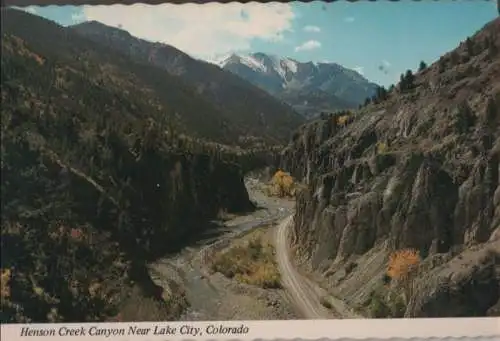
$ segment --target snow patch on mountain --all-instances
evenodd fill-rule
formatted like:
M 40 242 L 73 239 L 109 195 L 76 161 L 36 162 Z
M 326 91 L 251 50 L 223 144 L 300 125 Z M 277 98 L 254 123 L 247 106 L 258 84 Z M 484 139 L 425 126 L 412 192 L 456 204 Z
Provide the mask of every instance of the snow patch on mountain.
M 346 68 L 336 63 L 327 61 L 314 61 L 300 62 L 291 58 L 257 52 L 245 54 L 233 54 L 218 65 L 223 68 L 238 75 L 276 97 L 286 99 L 287 103 L 300 107 L 303 111 L 305 106 L 312 110 L 319 110 L 337 108 L 355 108 L 366 99 L 375 93 L 376 84 L 372 83 L 355 71 Z M 302 103 L 307 100 L 307 104 Z
M 261 62 L 257 60 L 257 59 L 250 55 L 241 55 L 237 56 L 240 58 L 241 63 L 253 69 L 253 70 L 258 71 L 267 72 L 267 67 Z
M 272 70 L 274 70 L 285 82 L 287 77 L 286 77 L 288 72 L 295 73 L 297 72 L 298 67 L 296 62 L 288 58 L 281 58 L 277 56 L 271 55 L 268 56 L 272 63 Z
M 284 59 L 284 62 L 289 71 L 293 73 L 296 73 L 298 68 L 297 63 L 295 61 L 288 59 Z
M 237 54 L 234 53 L 222 56 L 208 61 L 209 62 L 217 65 L 223 69 L 228 63 L 240 63 L 250 68 L 255 71 L 262 72 L 276 72 L 285 82 L 288 73 L 297 73 L 298 69 L 298 63 L 292 59 L 286 58 L 282 58 L 272 55 L 264 55 L 259 53 L 249 54 Z

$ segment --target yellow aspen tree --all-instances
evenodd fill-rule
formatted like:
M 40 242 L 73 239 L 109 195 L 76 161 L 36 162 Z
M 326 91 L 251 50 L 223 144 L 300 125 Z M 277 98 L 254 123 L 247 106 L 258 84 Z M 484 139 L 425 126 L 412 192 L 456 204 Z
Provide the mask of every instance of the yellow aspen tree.
M 405 300 L 408 303 L 413 293 L 413 287 L 414 281 L 418 272 L 418 267 L 420 263 L 420 256 L 419 251 L 412 249 L 405 249 L 396 251 L 390 255 L 387 271 L 387 275 L 392 279 L 398 281 L 403 284 Z

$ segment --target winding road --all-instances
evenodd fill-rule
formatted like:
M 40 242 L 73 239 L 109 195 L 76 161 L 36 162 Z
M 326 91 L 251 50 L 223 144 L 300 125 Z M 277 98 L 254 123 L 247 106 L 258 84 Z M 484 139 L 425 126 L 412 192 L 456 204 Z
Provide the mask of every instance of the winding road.
M 275 244 L 277 261 L 281 275 L 282 284 L 292 298 L 298 308 L 307 319 L 318 319 L 331 318 L 331 313 L 321 304 L 320 300 L 307 283 L 307 280 L 298 273 L 291 261 L 288 246 L 288 237 L 289 227 L 293 221 L 293 214 L 285 219 L 277 226 L 276 231 Z
M 295 305 L 306 319 L 317 319 L 348 318 L 355 319 L 364 317 L 355 312 L 346 305 L 343 301 L 329 295 L 315 283 L 300 274 L 296 269 L 290 257 L 289 242 L 288 234 L 293 222 L 293 214 L 283 220 L 276 228 L 275 239 L 276 258 L 281 276 L 283 286 L 291 298 Z M 327 300 L 332 309 L 327 309 L 321 302 L 323 297 L 324 300 Z

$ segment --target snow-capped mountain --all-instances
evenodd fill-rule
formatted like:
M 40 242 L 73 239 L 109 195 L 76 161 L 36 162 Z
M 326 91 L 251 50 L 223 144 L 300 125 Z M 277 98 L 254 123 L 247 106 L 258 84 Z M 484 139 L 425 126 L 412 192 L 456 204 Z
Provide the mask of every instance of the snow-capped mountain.
M 375 92 L 377 85 L 371 82 L 355 71 L 334 63 L 299 62 L 290 58 L 283 58 L 263 53 L 254 53 L 250 54 L 232 54 L 214 62 L 221 67 L 241 77 L 293 106 L 298 110 L 308 116 L 313 115 L 322 110 L 329 110 L 353 108 L 364 102 L 367 97 L 371 97 Z

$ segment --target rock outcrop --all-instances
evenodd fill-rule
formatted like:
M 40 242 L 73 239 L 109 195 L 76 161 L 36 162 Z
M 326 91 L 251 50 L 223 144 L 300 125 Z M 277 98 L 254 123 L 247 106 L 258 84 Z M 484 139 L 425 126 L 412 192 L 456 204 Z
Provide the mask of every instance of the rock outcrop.
M 366 309 L 374 289 L 385 293 L 383 283 L 389 252 L 408 248 L 417 250 L 422 257 L 421 271 L 412 298 L 405 303 L 406 308 L 395 315 L 416 316 L 481 316 L 498 313 L 500 290 L 499 262 L 500 242 L 498 236 L 500 225 L 500 75 L 500 18 L 486 26 L 473 37 L 429 67 L 418 73 L 409 89 L 399 86 L 378 104 L 370 104 L 348 118 L 332 115 L 304 126 L 294 135 L 290 144 L 282 153 L 281 167 L 309 184 L 308 188 L 298 197 L 293 235 L 297 256 L 333 292 L 361 310 Z

